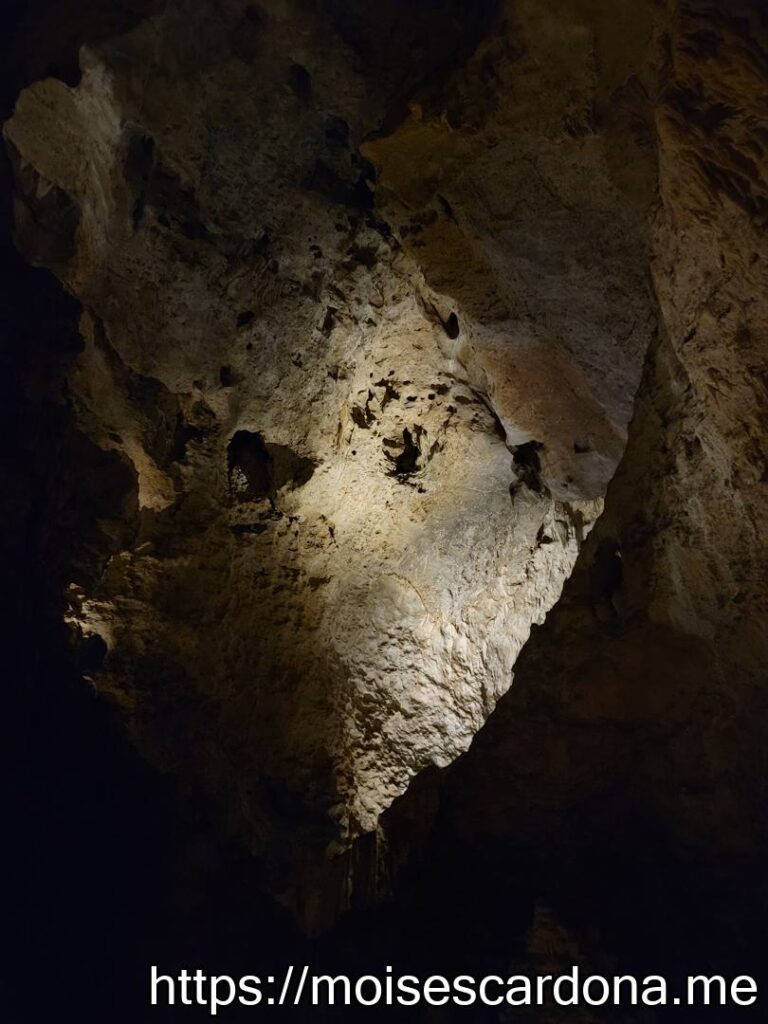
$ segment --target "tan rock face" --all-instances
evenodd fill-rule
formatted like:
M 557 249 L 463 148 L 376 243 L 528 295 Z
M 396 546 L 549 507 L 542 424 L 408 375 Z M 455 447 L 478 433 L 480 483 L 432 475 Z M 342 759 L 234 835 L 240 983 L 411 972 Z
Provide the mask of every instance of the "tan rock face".
M 749 954 L 743 937 L 764 910 L 766 665 L 766 547 L 762 525 L 766 506 L 766 410 L 765 207 L 768 184 L 764 154 L 766 51 L 765 24 L 748 5 L 727 13 L 681 6 L 666 23 L 666 60 L 656 116 L 660 157 L 659 204 L 652 217 L 651 268 L 659 302 L 660 334 L 649 353 L 624 458 L 608 490 L 604 514 L 584 548 L 559 603 L 526 647 L 516 666 L 516 681 L 465 755 L 441 779 L 420 779 L 385 822 L 398 861 L 423 841 L 436 861 L 453 849 L 474 850 L 460 869 L 474 875 L 494 865 L 491 886 L 507 884 L 500 866 L 530 848 L 555 876 L 576 870 L 567 883 L 591 893 L 590 915 L 614 897 L 593 866 L 606 850 L 617 851 L 633 865 L 627 891 L 652 889 L 644 873 L 668 880 L 672 855 L 684 865 L 681 878 L 700 878 L 707 924 L 689 942 L 713 945 L 714 917 L 743 959 Z M 658 859 L 662 845 L 671 861 Z
M 200 3 L 170 3 L 135 29 L 81 52 L 82 79 L 75 88 L 50 78 L 26 89 L 4 131 L 18 179 L 17 239 L 31 261 L 50 267 L 82 302 L 83 349 L 69 377 L 70 399 L 82 428 L 101 449 L 118 453 L 136 484 L 124 494 L 133 540 L 120 539 L 99 581 L 73 579 L 70 616 L 74 631 L 103 638 L 107 653 L 93 683 L 114 697 L 136 742 L 151 760 L 213 794 L 284 888 L 301 858 L 310 864 L 369 829 L 417 771 L 461 755 L 509 685 L 517 653 L 560 595 L 622 453 L 643 357 L 656 331 L 656 302 L 647 283 L 651 236 L 665 337 L 716 337 L 729 316 L 740 331 L 736 301 L 704 295 L 721 269 L 711 225 L 696 209 L 720 200 L 730 219 L 760 212 L 760 191 L 740 157 L 747 140 L 722 137 L 694 85 L 680 85 L 662 104 L 655 101 L 670 17 L 655 5 L 628 3 L 609 13 L 567 2 L 545 13 L 533 0 L 498 10 L 456 3 L 453 17 L 332 3 L 312 14 L 291 3 Z M 679 540 L 664 549 L 669 575 L 699 573 L 708 581 L 694 597 L 676 591 L 653 605 L 672 625 L 712 623 L 732 555 L 722 556 L 719 582 L 710 578 L 709 548 Z M 730 408 L 718 413 L 716 393 L 756 337 L 748 323 L 740 342 L 692 372 L 711 410 L 702 444 L 725 474 L 731 448 Z M 760 270 L 744 234 L 738 281 L 757 287 Z M 703 502 L 704 462 L 681 488 Z M 651 218 L 658 180 L 666 215 Z M 742 90 L 725 69 L 719 90 Z

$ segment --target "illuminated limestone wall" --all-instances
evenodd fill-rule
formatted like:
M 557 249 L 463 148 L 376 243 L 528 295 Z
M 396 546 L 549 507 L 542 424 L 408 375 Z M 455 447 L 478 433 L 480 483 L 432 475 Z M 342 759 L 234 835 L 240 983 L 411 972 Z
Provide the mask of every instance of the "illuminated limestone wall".
M 68 396 L 83 432 L 126 466 L 123 522 L 101 524 L 113 541 L 111 558 L 69 589 L 72 634 L 100 654 L 88 671 L 94 686 L 112 694 L 136 743 L 150 760 L 215 796 L 232 826 L 266 859 L 278 889 L 375 822 L 418 770 L 461 754 L 511 681 L 514 661 L 530 630 L 557 600 L 621 453 L 642 358 L 656 324 L 645 276 L 644 218 L 652 196 L 653 157 L 640 127 L 620 146 L 619 135 L 642 115 L 643 90 L 619 91 L 617 68 L 596 69 L 589 33 L 575 12 L 563 10 L 557 31 L 544 29 L 535 4 L 520 5 L 516 15 L 479 6 L 438 24 L 419 13 L 402 34 L 402 16 L 332 4 L 312 15 L 289 3 L 200 3 L 169 5 L 131 32 L 81 52 L 82 80 L 74 89 L 52 78 L 27 88 L 4 132 L 19 184 L 16 240 L 31 261 L 51 268 L 82 303 L 82 350 L 70 375 Z M 640 61 L 654 36 L 642 17 L 626 62 Z

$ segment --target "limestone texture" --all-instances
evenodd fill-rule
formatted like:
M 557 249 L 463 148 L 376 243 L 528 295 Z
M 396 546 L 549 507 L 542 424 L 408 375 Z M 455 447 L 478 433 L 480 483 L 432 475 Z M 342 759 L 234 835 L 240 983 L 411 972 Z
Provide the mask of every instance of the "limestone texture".
M 509 684 L 518 650 L 558 597 L 620 457 L 645 350 L 655 330 L 655 308 L 646 280 L 645 216 L 651 197 L 653 158 L 642 124 L 631 137 L 632 152 L 620 152 L 644 91 L 634 86 L 603 132 L 589 120 L 615 83 L 596 66 L 590 34 L 572 12 L 556 25 L 531 6 L 506 19 L 503 12 L 459 10 L 430 46 L 440 74 L 423 86 L 419 59 L 406 77 L 386 71 L 386 47 L 425 48 L 430 22 L 400 34 L 402 10 L 381 26 L 374 12 L 284 4 L 168 4 L 129 31 L 81 49 L 79 83 L 44 78 L 22 92 L 4 132 L 17 179 L 16 241 L 31 262 L 51 268 L 82 304 L 82 350 L 68 375 L 67 394 L 81 431 L 125 469 L 124 522 L 102 524 L 114 542 L 91 578 L 70 580 L 68 620 L 80 642 L 104 648 L 92 685 L 113 697 L 145 756 L 216 793 L 257 853 L 291 862 L 295 843 L 331 853 L 376 824 L 379 815 L 423 767 L 447 764 L 464 750 Z M 465 66 L 452 70 L 459 43 L 469 50 Z M 385 37 L 380 66 L 366 54 Z
M 538 930 L 561 932 L 544 894 L 558 874 L 557 846 L 575 874 L 625 826 L 629 837 L 648 819 L 693 861 L 758 863 L 765 847 L 766 612 L 766 280 L 768 31 L 763 6 L 743 0 L 529 0 L 353 3 L 342 0 L 166 0 L 84 36 L 75 72 L 40 74 L 21 91 L 2 132 L 14 176 L 14 241 L 27 262 L 52 272 L 79 305 L 79 339 L 56 397 L 87 454 L 71 459 L 90 522 L 74 526 L 59 584 L 72 648 L 88 684 L 111 704 L 139 756 L 187 793 L 216 807 L 222 830 L 244 844 L 265 885 L 308 931 L 330 926 L 343 910 L 407 899 L 439 860 L 454 883 L 462 857 L 501 891 L 510 884 L 506 856 L 535 861 L 543 893 L 521 930 L 535 959 Z

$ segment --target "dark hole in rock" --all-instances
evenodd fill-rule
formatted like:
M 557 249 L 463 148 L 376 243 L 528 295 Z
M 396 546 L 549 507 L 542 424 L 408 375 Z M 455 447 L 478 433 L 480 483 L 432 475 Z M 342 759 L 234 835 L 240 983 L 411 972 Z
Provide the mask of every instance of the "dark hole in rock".
M 322 325 L 322 332 L 327 335 L 331 332 L 335 324 L 335 315 L 337 311 L 336 307 L 328 306 L 325 313 Z
M 248 500 L 269 495 L 273 492 L 272 459 L 260 434 L 247 431 L 238 431 L 233 435 L 228 447 L 228 468 L 231 493 L 240 500 Z
M 513 460 L 516 466 L 528 468 L 540 473 L 541 467 L 540 459 L 538 453 L 544 447 L 541 443 L 534 440 L 516 446 L 513 453 Z
M 523 483 L 531 489 L 537 492 L 542 492 L 541 471 L 541 464 L 539 453 L 543 448 L 543 444 L 535 440 L 531 440 L 515 447 L 513 451 L 513 461 L 517 474 L 518 482 Z
M 353 246 L 348 249 L 347 253 L 349 260 L 344 262 L 351 270 L 356 264 L 371 269 L 377 264 L 378 258 L 376 250 L 369 246 Z
M 542 524 L 539 528 L 536 539 L 539 546 L 553 543 L 555 539 L 546 525 Z
M 203 434 L 202 430 L 186 423 L 181 413 L 178 413 L 173 435 L 172 442 L 169 454 L 171 461 L 180 462 L 186 458 L 188 444 L 193 441 L 198 441 L 202 440 Z
M 232 387 L 235 383 L 235 376 L 230 366 L 226 365 L 220 367 L 219 376 L 221 386 L 227 388 Z
M 334 116 L 329 118 L 326 125 L 325 134 L 327 143 L 331 146 L 335 146 L 342 147 L 347 145 L 349 140 L 349 126 L 346 121 L 339 117 Z
M 266 442 L 260 433 L 242 430 L 236 432 L 229 442 L 227 455 L 230 491 L 237 501 L 245 501 L 274 496 L 280 489 L 287 486 L 296 487 L 304 485 L 311 477 L 316 465 L 311 459 L 298 455 L 288 446 Z
M 460 330 L 459 321 L 456 312 L 451 312 L 444 325 L 446 333 L 450 339 L 455 339 L 459 336 Z
M 403 450 L 395 459 L 393 473 L 398 476 L 407 476 L 412 474 L 418 469 L 418 462 L 421 452 L 419 447 L 411 432 L 408 428 L 403 428 Z
M 252 310 L 247 309 L 239 312 L 237 319 L 237 327 L 242 327 L 250 325 L 256 316 Z
M 394 386 L 387 380 L 383 378 L 373 385 L 377 388 L 384 388 L 384 394 L 380 400 L 381 409 L 384 410 L 390 401 L 399 400 L 400 394 Z M 391 371 L 390 376 L 393 371 Z
M 355 424 L 362 429 L 368 429 L 373 418 L 370 414 L 368 408 L 364 409 L 358 406 L 353 406 L 351 410 L 351 416 Z
M 311 76 L 304 66 L 297 64 L 292 64 L 289 70 L 289 81 L 294 94 L 300 99 L 306 101 L 311 96 L 312 90 Z

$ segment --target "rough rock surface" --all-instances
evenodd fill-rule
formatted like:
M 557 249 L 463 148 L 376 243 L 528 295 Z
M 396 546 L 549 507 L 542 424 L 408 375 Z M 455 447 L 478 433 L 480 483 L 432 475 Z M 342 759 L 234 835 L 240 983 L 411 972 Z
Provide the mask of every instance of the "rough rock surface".
M 16 241 L 31 263 L 51 268 L 82 305 L 82 348 L 69 372 L 66 399 L 88 446 L 97 522 L 84 529 L 68 592 L 69 619 L 87 677 L 114 700 L 138 750 L 197 793 L 206 792 L 266 866 L 268 881 L 308 924 L 325 922 L 347 902 L 349 878 L 328 883 L 322 864 L 384 816 L 372 859 L 388 859 L 389 883 L 444 861 L 503 890 L 513 855 L 571 879 L 594 854 L 620 828 L 650 858 L 640 823 L 650 819 L 695 858 L 757 860 L 764 849 L 765 729 L 765 308 L 765 22 L 758 4 L 538 2 L 426 5 L 171 0 L 81 51 L 82 78 L 47 77 L 24 90 L 4 131 L 17 179 Z M 518 653 L 561 594 L 621 457 L 643 364 L 645 369 L 625 457 L 563 599 L 525 647 L 506 697 Z M 335 864 L 367 888 L 371 835 Z M 530 927 L 530 955 L 549 919 L 540 906 Z
M 655 178 L 644 85 L 596 59 L 601 42 L 578 12 L 564 10 L 556 27 L 529 3 L 512 14 L 483 7 L 414 18 L 402 32 L 403 11 L 361 13 L 355 6 L 170 2 L 133 29 L 81 50 L 81 81 L 41 80 L 23 92 L 4 132 L 17 175 L 17 243 L 32 262 L 52 269 L 82 303 L 82 350 L 68 378 L 68 397 L 82 431 L 121 468 L 123 512 L 102 525 L 106 549 L 69 588 L 69 620 L 88 651 L 92 683 L 115 698 L 137 743 L 152 761 L 218 796 L 235 830 L 267 857 L 279 887 L 295 868 L 292 843 L 300 840 L 307 862 L 371 827 L 416 771 L 460 755 L 510 682 L 513 663 L 530 630 L 556 601 L 621 453 L 642 359 L 656 322 L 646 282 L 645 219 Z M 653 25 L 642 16 L 637 51 L 650 43 Z
M 453 914 L 478 922 L 468 904 L 495 899 L 502 910 L 476 945 L 508 966 L 509 939 L 555 911 L 575 927 L 558 962 L 631 963 L 634 969 L 692 973 L 706 963 L 723 975 L 749 969 L 764 978 L 761 953 L 766 906 L 765 733 L 768 708 L 765 685 L 768 566 L 763 524 L 766 505 L 766 311 L 762 297 L 766 279 L 765 213 L 768 184 L 765 161 L 767 46 L 766 24 L 757 9 L 683 4 L 666 21 L 655 122 L 659 151 L 659 202 L 652 219 L 651 266 L 659 306 L 660 334 L 650 351 L 624 458 L 607 492 L 605 512 L 582 550 L 574 572 L 544 626 L 534 631 L 515 667 L 516 680 L 472 745 L 445 773 L 424 773 L 383 818 L 379 854 L 403 902 L 429 888 L 436 863 L 446 865 L 430 896 L 419 896 L 422 917 L 445 890 L 457 893 Z M 465 878 L 484 879 L 464 897 L 461 888 Z
M 746 6 L 741 12 L 696 11 L 686 5 L 668 25 L 668 62 L 662 69 L 664 88 L 655 114 L 660 149 L 659 204 L 654 214 L 651 264 L 660 313 L 660 336 L 650 351 L 625 456 L 608 491 L 605 512 L 586 545 L 560 603 L 530 641 L 518 665 L 517 682 L 455 773 L 494 764 L 505 773 L 506 786 L 494 788 L 493 827 L 505 828 L 499 793 L 516 803 L 527 783 L 515 777 L 515 761 L 535 776 L 539 795 L 561 809 L 594 791 L 620 790 L 669 828 L 679 844 L 753 856 L 766 838 L 760 808 L 767 780 L 762 736 L 768 711 L 764 686 L 768 608 L 765 590 L 768 568 L 762 522 L 766 498 L 766 314 L 760 299 L 768 255 L 763 231 L 768 180 L 762 149 L 765 124 L 766 32 Z M 461 790 L 467 812 L 477 794 L 463 780 Z M 535 756 L 534 750 L 547 751 L 546 763 Z

